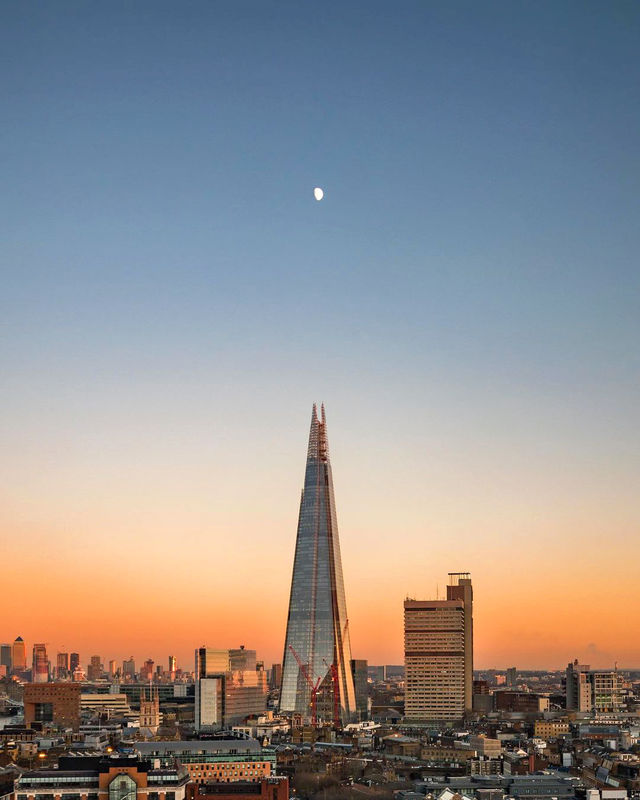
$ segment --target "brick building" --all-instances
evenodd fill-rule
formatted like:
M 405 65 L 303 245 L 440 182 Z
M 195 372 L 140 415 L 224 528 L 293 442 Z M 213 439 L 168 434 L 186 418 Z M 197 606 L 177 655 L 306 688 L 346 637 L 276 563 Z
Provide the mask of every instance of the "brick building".
M 190 783 L 187 786 L 186 800 L 289 800 L 289 786 L 287 777 L 262 778 L 259 782 L 238 781 L 229 783 L 222 782 L 198 784 Z
M 80 721 L 80 705 L 81 685 L 71 683 L 29 683 L 24 686 L 24 713 L 25 725 L 28 727 L 35 722 L 45 723 L 78 729 Z

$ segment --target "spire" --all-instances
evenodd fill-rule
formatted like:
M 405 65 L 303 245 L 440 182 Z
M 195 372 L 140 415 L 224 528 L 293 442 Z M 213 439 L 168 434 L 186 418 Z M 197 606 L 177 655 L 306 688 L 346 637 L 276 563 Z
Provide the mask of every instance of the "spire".
M 326 463 L 329 459 L 327 435 L 326 432 L 326 420 L 324 404 L 321 405 L 321 414 L 319 420 L 317 412 L 317 406 L 314 402 L 312 409 L 312 415 L 307 456 L 307 462 L 312 461 L 321 461 Z

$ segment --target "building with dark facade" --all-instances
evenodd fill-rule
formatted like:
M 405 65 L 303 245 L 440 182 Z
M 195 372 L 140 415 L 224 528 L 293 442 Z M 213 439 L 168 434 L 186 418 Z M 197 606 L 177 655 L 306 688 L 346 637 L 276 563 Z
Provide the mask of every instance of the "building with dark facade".
M 354 720 L 356 716 L 355 689 L 350 665 L 351 652 L 332 474 L 329 453 L 324 406 L 319 418 L 314 404 L 307 455 L 304 486 L 300 506 L 284 653 L 280 711 L 286 714 L 297 714 L 310 721 L 322 720 L 343 723 Z
M 354 683 L 356 704 L 356 709 L 358 721 L 362 721 L 368 719 L 368 661 L 361 659 L 351 659 L 351 669 Z
M 289 785 L 287 777 L 262 778 L 256 782 L 248 782 L 240 781 L 232 783 L 226 783 L 214 782 L 198 784 L 190 783 L 187 787 L 186 800 L 289 800 Z

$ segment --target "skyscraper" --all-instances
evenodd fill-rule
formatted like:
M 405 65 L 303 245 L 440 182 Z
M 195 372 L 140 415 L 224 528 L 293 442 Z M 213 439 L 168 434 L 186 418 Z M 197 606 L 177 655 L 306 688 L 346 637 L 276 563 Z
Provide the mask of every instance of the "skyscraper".
M 56 678 L 58 679 L 67 678 L 69 674 L 69 654 L 66 652 L 60 652 L 57 654 L 56 665 Z
M 49 663 L 46 648 L 46 644 L 42 643 L 38 643 L 33 645 L 32 672 L 32 681 L 35 683 L 46 683 L 49 678 Z
M 314 404 L 307 455 L 304 488 L 301 500 L 283 662 L 283 672 L 279 711 L 290 714 L 299 714 L 306 719 L 321 719 L 344 723 L 354 719 L 356 710 L 354 683 L 350 665 L 351 653 L 331 467 L 329 456 L 324 406 L 319 420 Z
M 26 648 L 22 637 L 18 636 L 15 640 L 12 647 L 12 667 L 13 671 L 18 673 L 26 670 Z
M 2 643 L 0 646 L 0 666 L 4 666 L 6 669 L 4 673 L 8 675 L 11 671 L 12 665 L 12 647 L 11 643 Z
M 433 600 L 423 601 L 407 599 L 404 604 L 405 614 L 405 662 L 406 676 L 405 699 L 405 717 L 409 720 L 459 720 L 472 708 L 473 686 L 473 640 L 472 589 L 470 576 L 466 573 L 450 573 L 446 600 Z
M 87 675 L 89 681 L 97 681 L 101 678 L 103 670 L 103 666 L 99 655 L 92 655 L 88 666 Z

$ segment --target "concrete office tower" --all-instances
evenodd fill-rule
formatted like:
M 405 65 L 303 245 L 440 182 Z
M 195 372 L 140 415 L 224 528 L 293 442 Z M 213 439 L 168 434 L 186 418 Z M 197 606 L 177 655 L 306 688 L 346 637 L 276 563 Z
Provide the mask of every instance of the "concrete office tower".
M 177 661 L 175 656 L 170 655 L 168 658 L 168 670 L 171 680 L 174 680 L 177 669 Z
M 516 667 L 509 667 L 506 672 L 506 684 L 508 687 L 512 687 L 516 686 L 517 678 L 517 671 Z
M 26 648 L 22 637 L 18 636 L 15 640 L 12 647 L 12 670 L 17 673 L 24 672 L 26 669 Z
M 583 712 L 610 713 L 618 712 L 622 705 L 620 680 L 617 671 L 606 671 L 590 670 L 589 665 L 579 664 L 577 660 L 568 664 L 566 672 L 566 710 L 574 710 Z
M 324 408 L 319 420 L 315 404 L 312 415 L 304 484 L 300 508 L 283 662 L 283 672 L 279 711 L 286 714 L 300 714 L 305 719 L 344 723 L 354 720 L 356 713 L 354 684 L 350 666 L 351 653 L 333 485 Z
M 44 643 L 39 643 L 33 645 L 32 670 L 32 679 L 33 683 L 46 683 L 49 679 L 49 664 L 47 655 L 46 646 Z
M 69 669 L 72 674 L 79 666 L 80 664 L 80 657 L 78 653 L 71 652 L 69 662 Z
M 409 720 L 461 720 L 472 707 L 473 697 L 473 638 L 471 578 L 467 573 L 450 573 L 450 584 L 447 588 L 447 599 L 422 601 L 407 599 L 404 604 L 405 618 L 405 718 Z
M 470 573 L 449 573 L 449 583 L 447 587 L 447 600 L 462 600 L 464 604 L 464 664 L 465 686 L 465 711 L 470 712 L 473 706 L 473 592 Z

